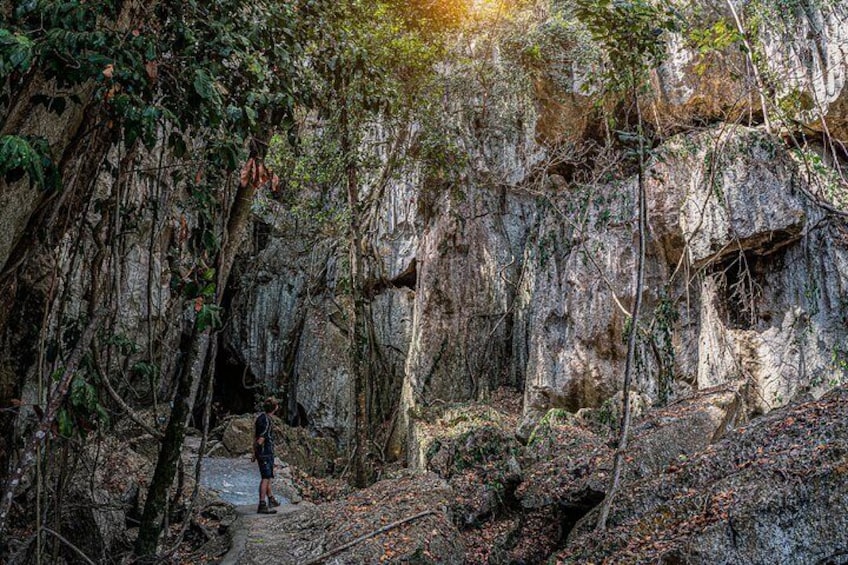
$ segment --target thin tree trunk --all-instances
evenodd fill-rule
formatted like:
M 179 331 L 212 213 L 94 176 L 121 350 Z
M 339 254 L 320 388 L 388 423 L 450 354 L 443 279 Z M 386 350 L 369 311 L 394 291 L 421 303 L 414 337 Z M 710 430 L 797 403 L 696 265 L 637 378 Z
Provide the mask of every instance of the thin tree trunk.
M 635 295 L 629 335 L 623 387 L 623 406 L 618 445 L 615 454 L 612 475 L 607 494 L 602 504 L 596 527 L 597 531 L 605 531 L 613 501 L 619 487 L 621 471 L 624 463 L 624 454 L 627 448 L 631 416 L 630 396 L 633 368 L 635 364 L 635 354 L 644 282 L 644 270 L 647 224 L 644 180 L 645 156 L 644 133 L 640 105 L 635 87 L 633 94 L 637 109 L 639 144 L 639 166 L 637 179 L 638 247 Z
M 341 107 L 341 148 L 344 155 L 347 181 L 347 196 L 349 211 L 349 251 L 350 289 L 353 306 L 349 335 L 350 365 L 354 383 L 355 421 L 354 484 L 361 488 L 367 486 L 368 476 L 366 467 L 368 431 L 367 386 L 365 363 L 365 356 L 367 337 L 365 330 L 366 311 L 363 293 L 362 271 L 361 232 L 359 208 L 357 167 L 351 138 L 348 102 L 343 88 Z
M 135 550 L 138 556 L 151 556 L 156 552 L 166 505 L 168 490 L 173 482 L 186 431 L 186 424 L 190 411 L 190 395 L 193 383 L 193 367 L 198 358 L 201 341 L 198 337 L 204 332 L 199 331 L 195 324 L 190 341 L 190 347 L 181 366 L 177 388 L 167 426 L 162 440 L 155 470 L 148 491 Z

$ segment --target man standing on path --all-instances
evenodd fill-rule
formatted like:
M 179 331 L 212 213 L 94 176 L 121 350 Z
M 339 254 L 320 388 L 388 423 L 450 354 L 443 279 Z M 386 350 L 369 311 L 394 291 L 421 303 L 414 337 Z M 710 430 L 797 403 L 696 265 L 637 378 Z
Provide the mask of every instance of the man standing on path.
M 255 433 L 254 452 L 259 468 L 261 478 L 259 489 L 259 503 L 257 512 L 261 514 L 276 514 L 277 510 L 273 508 L 280 505 L 272 493 L 270 480 L 274 478 L 274 446 L 272 416 L 278 409 L 278 404 L 275 398 L 269 397 L 263 403 L 263 411 L 255 420 Z

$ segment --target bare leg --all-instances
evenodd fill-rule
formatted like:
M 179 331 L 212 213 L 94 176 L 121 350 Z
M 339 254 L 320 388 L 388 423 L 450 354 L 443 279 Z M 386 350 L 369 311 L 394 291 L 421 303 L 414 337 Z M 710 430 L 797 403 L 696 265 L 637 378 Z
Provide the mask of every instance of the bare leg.
M 270 488 L 270 479 L 261 479 L 260 483 L 259 494 L 259 499 L 260 503 L 266 500 L 268 496 L 270 496 L 271 489 Z

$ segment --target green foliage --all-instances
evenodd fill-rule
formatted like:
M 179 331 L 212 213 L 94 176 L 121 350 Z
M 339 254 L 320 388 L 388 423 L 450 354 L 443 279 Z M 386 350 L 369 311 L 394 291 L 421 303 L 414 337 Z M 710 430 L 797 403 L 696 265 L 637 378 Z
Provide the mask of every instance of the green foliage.
M 848 374 L 848 340 L 845 340 L 845 343 L 840 345 L 835 345 L 832 349 L 831 361 L 833 369 L 842 373 L 842 376 L 836 375 L 831 379 L 830 384 L 832 387 L 838 385 Z
M 67 439 L 77 435 L 81 436 L 95 429 L 99 426 L 109 424 L 109 415 L 100 401 L 97 387 L 94 382 L 94 373 L 88 369 L 84 369 L 76 375 L 71 384 L 67 399 L 57 415 L 57 423 L 59 434 Z
M 32 66 L 34 43 L 27 35 L 13 33 L 6 29 L 0 29 L 0 80 L 4 80 L 14 72 L 25 73 Z
M 47 190 L 57 188 L 61 185 L 58 171 L 50 155 L 49 146 L 43 138 L 25 137 L 14 135 L 0 136 L 0 173 L 7 182 L 14 182 L 27 175 L 31 185 Z
M 345 234 L 359 210 L 337 204 L 345 200 L 339 194 L 355 176 L 356 191 L 361 191 L 376 181 L 367 174 L 384 169 L 379 182 L 384 183 L 403 165 L 404 152 L 398 151 L 386 157 L 383 137 L 367 135 L 377 123 L 396 134 L 407 127 L 411 114 L 422 115 L 417 110 L 429 95 L 435 66 L 443 52 L 442 32 L 437 22 L 461 16 L 460 3 L 422 2 L 403 3 L 390 0 L 372 2 L 345 0 L 340 2 L 324 2 L 306 18 L 303 50 L 310 63 L 304 70 L 304 78 L 310 87 L 309 106 L 314 110 L 297 113 L 295 135 L 275 136 L 270 147 L 269 161 L 279 173 L 281 184 L 277 197 L 300 217 L 307 218 L 329 233 Z M 434 151 L 427 157 L 435 157 L 444 147 L 427 146 Z M 445 14 L 436 4 L 458 11 Z
M 268 158 L 268 162 L 272 169 L 281 172 L 281 185 L 276 197 L 298 217 L 314 220 L 318 225 L 330 229 L 344 223 L 344 210 L 336 203 L 340 200 L 334 192 L 334 188 L 343 186 L 344 178 L 344 161 L 337 139 L 322 136 L 314 132 L 304 130 L 295 144 L 291 143 L 286 136 L 277 135 L 271 141 Z
M 106 338 L 105 344 L 115 346 L 120 353 L 124 355 L 131 355 L 137 353 L 140 349 L 139 344 L 123 334 L 114 334 Z
M 798 164 L 800 172 L 808 184 L 815 189 L 816 193 L 838 208 L 843 209 L 848 209 L 848 186 L 838 170 L 826 163 L 821 154 L 810 147 L 794 148 L 790 151 L 791 158 Z
M 132 365 L 131 372 L 134 376 L 152 379 L 157 377 L 159 373 L 159 367 L 155 364 L 143 361 L 138 361 Z
M 296 39 L 297 27 L 314 2 L 282 3 L 265 0 L 230 0 L 163 2 L 149 8 L 136 29 L 123 29 L 115 24 L 126 3 L 109 1 L 91 3 L 74 0 L 32 0 L 18 5 L 6 29 L 0 30 L 0 77 L 24 74 L 37 67 L 61 89 L 70 90 L 83 83 L 96 85 L 95 97 L 109 109 L 128 146 L 139 140 L 151 148 L 157 141 L 157 133 L 166 122 L 181 134 L 209 128 L 215 131 L 203 149 L 205 160 L 230 172 L 237 167 L 249 136 L 284 122 L 300 93 L 295 90 L 293 78 L 297 75 L 296 62 L 300 47 Z M 180 134 L 167 140 L 175 152 L 186 151 Z
M 603 74 L 604 84 L 613 91 L 622 91 L 642 86 L 648 70 L 659 65 L 667 54 L 663 34 L 678 29 L 681 19 L 671 6 L 664 1 L 638 0 L 575 0 L 575 15 L 586 27 L 594 39 L 604 45 L 611 66 Z
M 471 429 L 455 438 L 453 445 L 453 467 L 456 472 L 460 473 L 467 469 L 473 469 L 489 463 L 498 463 L 504 461 L 509 455 L 513 454 L 513 446 L 504 441 L 503 433 L 497 426 L 485 424 Z
M 541 24 L 528 28 L 521 26 L 506 38 L 505 56 L 517 57 L 518 62 L 534 75 L 543 77 L 564 92 L 571 92 L 579 78 L 575 76 L 575 69 L 590 69 L 597 68 L 601 61 L 601 52 L 585 25 L 574 16 L 572 4 L 552 6 L 550 16 Z
M 223 326 L 222 317 L 223 309 L 215 304 L 204 303 L 197 312 L 196 321 L 198 331 L 204 331 L 207 329 L 219 329 Z
M 176 290 L 194 303 L 197 326 L 202 329 L 220 327 L 222 311 L 215 303 L 214 271 L 207 266 L 219 251 L 225 226 L 219 190 L 250 154 L 263 152 L 259 141 L 276 128 L 292 129 L 294 104 L 310 96 L 298 86 L 304 63 L 303 40 L 313 32 L 314 15 L 334 4 L 328 1 L 225 0 L 165 2 L 148 5 L 115 1 L 87 2 L 79 0 L 30 0 L 19 3 L 0 31 L 0 79 L 6 80 L 13 95 L 28 75 L 37 72 L 55 84 L 61 96 L 39 95 L 37 101 L 59 115 L 71 104 L 88 104 L 106 113 L 104 124 L 117 134 L 128 150 L 140 144 L 150 149 L 164 141 L 173 158 L 183 166 L 172 168 L 174 184 L 188 184 L 190 199 L 184 216 L 192 218 L 190 236 L 180 250 L 175 279 Z M 58 185 L 58 172 L 49 157 L 49 149 L 45 141 L 6 135 L 0 142 L 0 171 L 9 181 L 27 174 L 33 184 L 46 188 Z M 128 9 L 143 11 L 133 17 L 136 27 L 126 27 Z M 94 92 L 90 101 L 70 93 Z
M 530 447 L 540 442 L 543 438 L 548 439 L 550 435 L 551 428 L 560 424 L 569 422 L 572 417 L 571 413 L 562 408 L 551 408 L 543 417 L 532 431 L 527 443 Z
M 472 0 L 390 0 L 385 4 L 399 14 L 403 14 L 405 22 L 414 30 L 424 33 L 431 34 L 459 28 L 463 21 L 467 18 L 472 7 Z
M 706 72 L 711 61 L 711 56 L 715 53 L 720 52 L 735 44 L 741 46 L 743 38 L 736 28 L 723 17 L 708 27 L 694 27 L 688 31 L 688 43 L 698 54 L 699 58 L 694 70 L 700 75 Z

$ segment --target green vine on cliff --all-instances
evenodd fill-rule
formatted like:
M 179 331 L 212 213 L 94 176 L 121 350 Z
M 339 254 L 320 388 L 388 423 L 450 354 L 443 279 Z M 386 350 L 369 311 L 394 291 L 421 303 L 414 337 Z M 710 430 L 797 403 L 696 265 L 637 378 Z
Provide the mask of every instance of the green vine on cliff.
M 50 155 L 48 144 L 43 138 L 26 136 L 7 135 L 0 137 L 0 175 L 8 182 L 14 182 L 27 175 L 32 185 L 47 190 L 57 188 L 60 184 L 59 174 L 54 162 Z

